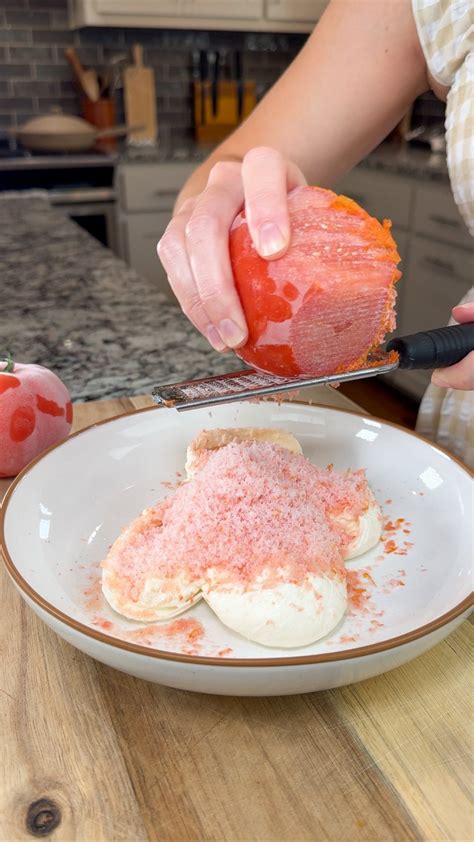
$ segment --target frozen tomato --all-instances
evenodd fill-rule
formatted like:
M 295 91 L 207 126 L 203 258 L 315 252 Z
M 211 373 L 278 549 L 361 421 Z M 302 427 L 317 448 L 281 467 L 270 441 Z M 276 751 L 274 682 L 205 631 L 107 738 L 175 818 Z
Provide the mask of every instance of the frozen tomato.
M 252 243 L 244 212 L 237 216 L 230 233 L 230 253 L 234 276 L 249 328 L 249 340 L 237 353 L 246 363 L 263 371 L 285 376 L 309 375 L 315 376 L 346 371 L 364 364 L 369 352 L 379 346 L 386 333 L 395 327 L 395 283 L 401 275 L 397 268 L 400 259 L 395 242 L 390 232 L 391 224 L 387 219 L 380 223 L 349 198 L 318 187 L 298 187 L 289 194 L 288 201 L 291 226 L 291 243 L 286 255 L 271 262 L 260 257 Z
M 68 435 L 72 422 L 72 406 L 68 390 L 59 378 L 51 371 L 43 366 L 15 363 L 10 358 L 0 362 L 0 477 L 15 476 L 29 462 L 46 448 L 60 441 Z

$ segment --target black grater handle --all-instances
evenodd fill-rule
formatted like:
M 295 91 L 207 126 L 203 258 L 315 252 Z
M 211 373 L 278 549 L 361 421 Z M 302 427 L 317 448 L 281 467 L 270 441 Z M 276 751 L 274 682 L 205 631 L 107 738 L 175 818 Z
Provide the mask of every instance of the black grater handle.
M 430 370 L 450 366 L 460 361 L 470 352 L 474 350 L 474 322 L 456 325 L 429 330 L 402 337 L 397 337 L 389 341 L 386 347 L 386 351 L 396 351 L 399 356 L 399 369 L 426 369 Z

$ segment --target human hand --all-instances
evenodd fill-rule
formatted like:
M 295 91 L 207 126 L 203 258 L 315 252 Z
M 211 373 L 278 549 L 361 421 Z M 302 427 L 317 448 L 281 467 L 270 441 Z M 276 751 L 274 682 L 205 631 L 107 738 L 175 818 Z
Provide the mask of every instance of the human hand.
M 431 382 L 436 386 L 461 390 L 474 390 L 474 351 L 468 354 L 463 360 L 449 367 L 433 371 Z M 460 323 L 474 322 L 474 302 L 469 303 L 457 306 L 452 310 L 452 314 L 455 320 Z
M 244 205 L 250 232 L 256 249 L 262 257 L 270 260 L 281 256 L 287 250 L 290 240 L 290 227 L 287 203 L 287 193 L 296 186 L 307 184 L 304 176 L 296 165 L 286 160 L 278 151 L 268 147 L 255 147 L 246 154 L 241 162 L 231 161 L 218 161 L 210 170 L 206 187 L 199 195 L 187 199 L 178 209 L 157 246 L 159 256 L 168 276 L 169 282 L 185 314 L 218 352 L 239 347 L 246 342 L 248 332 L 244 314 L 234 283 L 229 254 L 229 231 L 236 216 Z

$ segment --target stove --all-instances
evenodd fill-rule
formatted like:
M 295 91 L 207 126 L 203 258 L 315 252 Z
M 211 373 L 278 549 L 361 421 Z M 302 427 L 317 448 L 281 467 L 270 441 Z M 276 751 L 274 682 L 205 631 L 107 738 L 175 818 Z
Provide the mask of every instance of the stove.
M 92 152 L 79 154 L 67 153 L 44 154 L 32 153 L 17 147 L 12 149 L 0 148 L 0 191 L 44 190 L 48 194 L 51 204 L 58 206 L 73 220 L 106 246 L 117 252 L 116 216 L 115 211 L 116 195 L 114 185 L 115 167 L 119 159 L 118 155 L 101 154 Z

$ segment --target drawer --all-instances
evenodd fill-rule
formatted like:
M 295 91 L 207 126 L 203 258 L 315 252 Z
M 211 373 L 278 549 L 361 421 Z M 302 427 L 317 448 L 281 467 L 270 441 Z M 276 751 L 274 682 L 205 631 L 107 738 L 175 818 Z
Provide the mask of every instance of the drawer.
M 164 210 L 172 210 L 176 197 L 186 180 L 196 168 L 197 164 L 193 163 L 147 164 L 141 164 L 125 165 L 118 168 L 117 181 L 117 187 L 121 209 L 131 211 Z
M 393 176 L 371 171 L 361 168 L 356 168 L 341 179 L 334 187 L 337 193 L 342 193 L 353 199 L 372 215 L 381 221 L 385 218 L 391 219 L 394 225 L 404 229 L 409 229 L 414 189 L 413 182 L 400 176 Z
M 137 273 L 149 279 L 172 300 L 176 300 L 167 280 L 167 277 L 156 251 L 157 244 L 164 232 L 171 218 L 171 212 L 161 212 L 157 213 L 140 213 L 122 216 L 119 221 L 119 228 L 121 240 L 121 256 Z
M 415 231 L 437 240 L 441 240 L 474 250 L 474 241 L 470 235 L 455 203 L 449 186 L 429 185 L 421 185 L 416 188 L 415 199 L 414 227 Z
M 452 307 L 458 303 L 471 286 L 474 272 L 474 255 L 452 246 L 435 243 L 422 237 L 413 236 L 409 243 L 409 250 L 405 276 L 400 283 L 397 311 L 397 329 L 394 335 L 406 335 L 427 329 L 445 326 L 450 319 Z M 431 371 L 397 371 L 383 377 L 385 380 L 415 398 L 421 399 L 430 381 Z
M 403 333 L 409 334 L 417 331 L 447 325 L 453 308 L 471 287 L 474 269 L 474 256 L 459 249 L 430 242 L 421 237 L 414 237 L 411 241 L 406 284 L 403 293 L 403 301 L 399 326 Z

